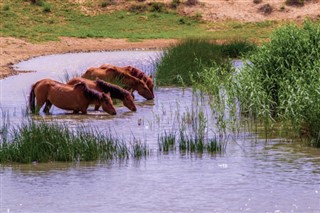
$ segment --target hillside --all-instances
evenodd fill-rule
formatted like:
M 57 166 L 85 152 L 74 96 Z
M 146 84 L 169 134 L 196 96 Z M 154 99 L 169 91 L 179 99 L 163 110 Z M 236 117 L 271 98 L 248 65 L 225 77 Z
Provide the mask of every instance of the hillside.
M 179 39 L 187 37 L 202 37 L 217 40 L 230 40 L 240 38 L 258 40 L 265 40 L 273 29 L 288 21 L 300 22 L 308 17 L 314 20 L 320 20 L 320 0 L 305 0 L 304 6 L 287 6 L 284 0 L 172 0 L 72 0 L 65 1 L 57 0 L 28 0 L 24 1 L 14 0 L 2 0 L 0 4 L 1 8 L 0 39 L 0 78 L 17 73 L 10 66 L 16 62 L 40 55 L 69 52 L 141 48 L 162 48 L 167 47 Z M 197 3 L 193 5 L 188 5 L 188 1 Z

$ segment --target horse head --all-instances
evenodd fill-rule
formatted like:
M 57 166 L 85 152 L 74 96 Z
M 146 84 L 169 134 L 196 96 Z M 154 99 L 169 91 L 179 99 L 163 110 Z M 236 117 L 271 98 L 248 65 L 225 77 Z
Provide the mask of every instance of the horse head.
M 129 109 L 132 111 L 136 111 L 137 110 L 135 105 L 134 103 L 134 99 L 130 93 L 126 94 L 123 100 L 123 104 Z
M 154 99 L 154 95 L 153 94 L 147 86 L 143 81 L 139 80 L 139 84 L 137 86 L 137 90 L 139 94 L 148 100 Z
M 112 115 L 116 115 L 116 111 L 113 105 L 113 102 L 110 96 L 110 95 L 109 91 L 108 93 L 102 93 L 101 101 L 102 107 L 103 110 L 108 113 Z

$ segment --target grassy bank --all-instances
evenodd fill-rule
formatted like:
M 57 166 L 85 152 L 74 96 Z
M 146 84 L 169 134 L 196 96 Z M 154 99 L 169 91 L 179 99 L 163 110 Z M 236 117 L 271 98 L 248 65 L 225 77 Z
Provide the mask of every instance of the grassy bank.
M 101 12 L 94 15 L 88 15 L 82 12 L 80 5 L 72 1 L 52 0 L 42 0 L 37 3 L 30 3 L 33 1 L 5 0 L 1 2 L 0 25 L 0 32 L 2 36 L 11 36 L 19 38 L 24 38 L 33 42 L 40 41 L 56 40 L 61 36 L 88 38 L 127 38 L 131 40 L 154 38 L 186 38 L 191 37 L 229 40 L 236 38 L 251 38 L 256 40 L 265 39 L 271 30 L 280 24 L 276 22 L 246 23 L 231 22 L 215 23 L 208 23 L 201 21 L 200 17 L 189 17 L 180 15 L 173 9 L 160 9 L 156 6 L 150 6 L 146 9 L 142 9 L 131 7 L 126 10 L 118 10 L 111 13 Z M 102 10 L 104 6 L 98 3 L 91 6 L 95 8 Z

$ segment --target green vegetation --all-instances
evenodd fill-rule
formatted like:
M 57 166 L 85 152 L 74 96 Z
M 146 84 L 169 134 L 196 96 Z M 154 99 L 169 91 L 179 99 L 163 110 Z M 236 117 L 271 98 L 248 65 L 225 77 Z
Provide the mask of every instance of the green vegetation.
M 299 132 L 304 131 L 308 132 L 313 139 L 315 139 L 320 146 L 320 59 L 320 24 L 307 21 L 301 29 L 295 25 L 289 25 L 279 29 L 274 32 L 271 37 L 271 41 L 262 46 L 253 54 L 248 59 L 252 64 L 247 64 L 244 69 L 237 78 L 239 85 L 239 97 L 243 111 L 251 111 L 259 117 L 263 117 L 268 123 L 274 120 L 282 122 L 284 127 L 290 127 Z
M 273 124 L 280 124 L 282 131 L 289 132 L 308 138 L 314 146 L 320 147 L 320 76 L 319 72 L 320 68 L 320 24 L 307 21 L 302 28 L 295 25 L 289 25 L 277 30 L 272 34 L 270 42 L 263 45 L 244 60 L 249 61 L 242 70 L 238 72 L 230 66 L 222 66 L 215 64 L 198 72 L 193 85 L 202 91 L 204 91 L 212 96 L 212 104 L 214 112 L 219 112 L 218 121 L 221 120 L 221 124 L 225 124 L 225 120 L 226 110 L 234 122 L 237 117 L 237 103 L 240 103 L 241 110 L 244 114 L 251 115 L 260 120 L 264 123 L 266 128 L 271 128 Z
M 211 40 L 197 39 L 189 39 L 181 42 L 175 46 L 164 51 L 163 56 L 160 62 L 158 62 L 156 75 L 157 85 L 162 86 L 175 85 L 190 86 L 192 83 L 192 78 L 198 77 L 197 72 L 201 71 L 203 66 L 207 67 L 214 63 L 221 64 L 225 63 L 225 58 L 235 58 L 254 50 L 256 47 L 254 44 L 247 41 L 236 40 L 228 42 L 224 44 L 219 44 L 209 41 Z
M 208 121 L 202 111 L 196 112 L 192 110 L 191 114 L 187 113 L 179 121 L 179 131 L 163 132 L 165 133 L 158 138 L 158 144 L 160 152 L 168 153 L 168 152 L 176 150 L 177 147 L 180 153 L 186 153 L 188 154 L 195 153 L 201 154 L 205 152 L 210 153 L 222 153 L 225 149 L 226 142 L 218 141 L 216 137 L 208 137 Z
M 149 152 L 146 145 L 138 141 L 133 142 L 129 147 L 125 142 L 111 136 L 112 135 L 106 136 L 96 131 L 84 129 L 80 127 L 74 131 L 70 130 L 67 126 L 58 124 L 51 124 L 44 122 L 39 122 L 39 123 L 30 121 L 29 123 L 23 124 L 19 127 L 14 129 L 10 141 L 7 140 L 8 137 L 2 137 L 2 140 L 0 144 L 0 162 L 3 163 L 9 162 L 30 163 L 35 161 L 38 162 L 61 161 L 89 161 L 100 160 L 125 159 L 130 157 L 139 158 L 147 156 Z
M 81 12 L 80 5 L 72 1 L 52 0 L 30 2 L 32 1 L 5 0 L 0 3 L 1 8 L 0 19 L 0 32 L 2 36 L 11 36 L 19 38 L 23 38 L 35 42 L 53 40 L 58 40 L 60 36 L 87 38 L 89 37 L 98 38 L 127 38 L 131 40 L 154 38 L 187 38 L 191 37 L 230 40 L 237 38 L 253 38 L 257 39 L 262 38 L 266 38 L 269 34 L 270 30 L 278 26 L 278 22 L 239 23 L 235 22 L 213 23 L 209 23 L 199 20 L 200 14 L 198 14 L 194 17 L 187 17 L 178 14 L 168 6 L 158 3 L 154 3 L 150 4 L 146 3 L 136 4 L 138 8 L 130 7 L 133 12 L 123 11 L 116 11 L 112 13 L 101 12 L 94 15 L 88 15 Z M 94 11 L 98 8 L 106 7 L 113 2 L 105 1 L 95 6 L 92 2 L 91 10 Z M 175 4 L 179 4 L 177 0 Z

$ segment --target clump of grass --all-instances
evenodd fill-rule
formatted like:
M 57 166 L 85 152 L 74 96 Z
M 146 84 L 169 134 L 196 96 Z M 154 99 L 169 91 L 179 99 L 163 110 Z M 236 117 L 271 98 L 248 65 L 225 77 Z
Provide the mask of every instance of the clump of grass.
M 132 5 L 128 8 L 129 13 L 130 12 L 135 13 L 142 13 L 147 11 L 147 6 L 144 4 L 134 4 Z
M 272 13 L 273 9 L 271 5 L 269 4 L 265 4 L 259 8 L 258 11 L 264 14 L 264 15 L 268 15 Z
M 286 0 L 285 3 L 286 5 L 291 6 L 304 6 L 304 0 Z
M 147 145 L 145 144 L 147 143 L 143 143 L 139 141 L 133 141 L 135 142 L 131 145 L 132 147 L 132 155 L 133 157 L 138 159 L 143 157 L 147 157 L 150 153 L 150 152 Z
M 146 146 L 140 143 L 136 142 L 129 146 L 123 141 L 116 138 L 110 135 L 105 135 L 93 130 L 88 130 L 83 127 L 79 127 L 77 130 L 71 131 L 66 125 L 50 124 L 43 122 L 38 123 L 31 121 L 14 129 L 11 137 L 11 141 L 3 141 L 0 145 L 0 163 L 9 162 L 30 163 L 35 161 L 38 162 L 61 161 L 88 161 L 101 160 L 126 159 L 130 157 L 139 158 L 145 156 L 149 153 Z
M 156 12 L 160 13 L 167 12 L 166 5 L 164 3 L 158 2 L 152 2 L 148 4 L 149 10 L 151 12 Z
M 236 58 L 249 54 L 254 51 L 257 47 L 257 45 L 253 43 L 246 40 L 242 40 L 236 39 L 237 40 L 232 40 L 225 43 L 221 45 L 221 50 L 223 57 Z
M 171 133 L 164 132 L 164 135 L 160 135 L 162 136 L 158 137 L 158 141 L 159 151 L 162 152 L 166 152 L 173 151 L 175 148 L 176 138 L 176 134 L 173 132 L 169 132 Z
M 238 57 L 246 53 L 255 49 L 255 45 L 247 41 L 236 40 L 223 44 L 219 44 L 203 39 L 188 39 L 164 51 L 161 60 L 157 64 L 156 75 L 157 85 L 162 86 L 174 85 L 185 86 L 190 86 L 195 79 L 191 79 L 196 77 L 198 72 L 201 72 L 203 67 L 207 67 L 214 63 L 223 64 L 226 60 L 226 58 L 233 57 Z
M 255 4 L 259 4 L 263 1 L 261 0 L 253 0 L 253 3 Z
M 172 0 L 171 4 L 170 2 L 170 7 L 174 9 L 178 8 L 178 7 L 180 4 L 181 3 L 180 0 Z
M 186 3 L 187 6 L 194 6 L 200 3 L 199 2 L 198 0 L 187 0 Z
M 191 75 L 195 74 L 199 70 L 199 63 L 207 65 L 211 63 L 213 60 L 221 62 L 223 60 L 221 55 L 221 51 L 217 44 L 211 42 L 207 40 L 195 39 L 188 39 L 164 51 L 163 55 L 160 61 L 157 66 L 156 77 L 158 86 L 177 85 L 184 85 L 191 86 Z

